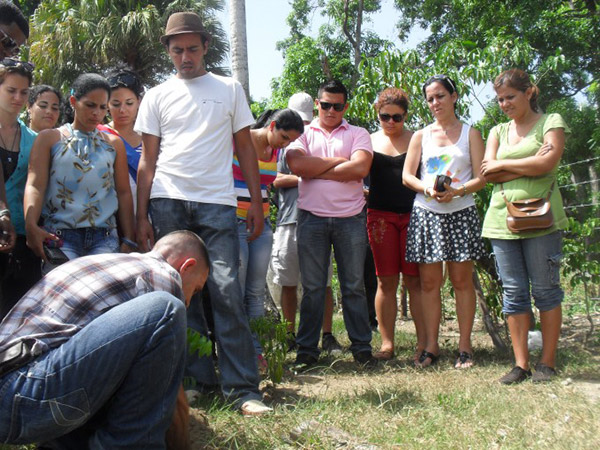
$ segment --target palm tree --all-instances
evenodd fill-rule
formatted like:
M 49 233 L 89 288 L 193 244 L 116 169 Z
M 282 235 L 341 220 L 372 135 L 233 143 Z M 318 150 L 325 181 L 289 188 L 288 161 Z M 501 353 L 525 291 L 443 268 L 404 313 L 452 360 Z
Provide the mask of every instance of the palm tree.
M 249 81 L 249 74 L 247 44 L 246 25 L 245 0 L 231 0 L 229 5 L 230 11 L 230 30 L 231 52 L 231 61 L 233 77 L 241 83 L 247 98 L 250 102 Z
M 207 68 L 213 72 L 226 73 L 221 65 L 225 60 L 228 48 L 225 32 L 216 17 L 216 12 L 224 9 L 224 0 L 176 1 L 139 1 L 131 0 L 117 1 L 95 0 L 63 1 L 42 0 L 32 18 L 30 59 L 38 66 L 38 80 L 66 89 L 81 72 L 101 72 L 116 65 L 125 64 L 138 72 L 146 84 L 153 85 L 164 79 L 172 70 L 172 66 L 159 41 L 169 14 L 178 11 L 195 11 L 201 15 L 206 29 L 211 33 L 213 38 L 206 58 Z

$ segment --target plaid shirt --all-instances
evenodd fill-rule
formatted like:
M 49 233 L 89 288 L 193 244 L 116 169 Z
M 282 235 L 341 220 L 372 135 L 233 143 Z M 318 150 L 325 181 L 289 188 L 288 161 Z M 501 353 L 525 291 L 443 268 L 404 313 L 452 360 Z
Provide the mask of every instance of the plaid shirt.
M 20 341 L 27 340 L 34 343 L 31 353 L 36 357 L 63 343 L 96 318 L 111 308 L 141 295 L 156 291 L 165 291 L 184 301 L 181 278 L 177 271 L 167 263 L 163 257 L 157 253 L 150 252 L 146 254 L 106 254 L 83 257 L 68 262 L 53 270 L 32 288 L 27 293 L 8 314 L 0 324 L 0 352 Z

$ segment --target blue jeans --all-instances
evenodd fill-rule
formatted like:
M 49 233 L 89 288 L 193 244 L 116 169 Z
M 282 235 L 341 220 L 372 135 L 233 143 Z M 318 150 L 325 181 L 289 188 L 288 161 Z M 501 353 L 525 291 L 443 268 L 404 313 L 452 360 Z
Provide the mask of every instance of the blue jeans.
M 299 208 L 297 235 L 300 269 L 303 294 L 300 312 L 300 319 L 297 336 L 298 354 L 307 354 L 318 357 L 319 353 L 318 342 L 323 318 L 329 261 L 332 245 L 334 250 L 342 296 L 342 304 L 344 321 L 351 343 L 350 349 L 354 355 L 371 350 L 370 344 L 372 336 L 368 318 L 368 311 L 363 282 L 363 272 L 367 246 L 366 215 L 364 211 L 355 216 L 345 218 L 319 217 Z
M 496 260 L 498 272 L 502 282 L 503 292 L 503 311 L 506 315 L 528 313 L 531 309 L 531 295 L 534 299 L 536 307 L 543 312 L 551 310 L 560 305 L 564 297 L 564 293 L 560 285 L 560 263 L 562 256 L 562 235 L 558 231 L 539 237 L 513 240 L 491 239 L 492 246 Z
M 264 301 L 266 286 L 266 278 L 270 260 L 273 240 L 273 234 L 270 221 L 265 219 L 263 231 L 259 237 L 252 241 L 247 242 L 248 233 L 246 229 L 246 221 L 238 220 L 238 231 L 240 250 L 239 281 L 244 299 L 244 307 L 248 320 L 256 319 L 264 316 Z M 262 354 L 262 349 L 256 336 L 253 333 L 253 342 L 257 354 Z
M 51 231 L 62 239 L 63 243 L 61 249 L 70 260 L 84 256 L 108 253 L 114 253 L 119 251 L 119 239 L 116 229 L 102 228 L 91 228 L 68 229 L 61 229 Z M 47 262 L 42 262 L 42 271 L 45 275 L 56 267 L 56 266 Z
M 210 262 L 210 273 L 207 281 L 213 313 L 222 391 L 226 398 L 236 401 L 240 404 L 247 400 L 262 399 L 258 389 L 259 381 L 257 360 L 247 319 L 243 305 L 243 299 L 238 279 L 239 257 L 238 233 L 235 207 L 215 204 L 207 204 L 190 201 L 158 198 L 150 200 L 150 211 L 156 239 L 176 230 L 191 230 L 202 238 L 207 246 Z M 211 357 L 199 358 L 193 355 L 188 357 L 185 376 L 194 378 L 200 390 L 205 386 L 208 390 L 219 384 L 214 365 Z M 207 336 L 208 330 L 200 298 L 197 294 L 188 308 L 188 326 Z
M 185 357 L 186 327 L 185 306 L 182 301 L 165 292 L 154 292 L 130 300 L 109 310 L 91 322 L 60 346 L 47 352 L 30 363 L 5 375 L 0 378 L 0 442 L 18 444 L 46 442 L 53 448 L 146 449 L 164 448 L 166 431 L 171 422 L 177 393 L 182 380 Z

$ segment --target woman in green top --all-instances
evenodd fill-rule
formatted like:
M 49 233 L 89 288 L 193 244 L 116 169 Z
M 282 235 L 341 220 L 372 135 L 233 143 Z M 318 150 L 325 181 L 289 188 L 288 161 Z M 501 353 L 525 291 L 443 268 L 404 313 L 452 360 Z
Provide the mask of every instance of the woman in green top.
M 559 114 L 542 114 L 537 106 L 538 88 L 531 82 L 527 73 L 518 69 L 511 69 L 500 74 L 493 83 L 500 108 L 511 120 L 495 127 L 491 130 L 481 171 L 486 181 L 494 183 L 493 193 L 483 226 L 483 237 L 490 237 L 503 287 L 503 311 L 506 315 L 516 362 L 515 367 L 498 381 L 504 384 L 519 383 L 532 376 L 529 366 L 529 356 L 527 344 L 532 296 L 540 313 L 543 341 L 543 351 L 532 378 L 534 382 L 549 381 L 555 374 L 555 359 L 562 318 L 561 304 L 564 294 L 560 286 L 559 265 L 562 254 L 561 229 L 566 228 L 567 220 L 562 204 L 562 200 L 556 181 L 556 174 L 564 148 L 565 138 L 571 132 Z M 507 210 L 503 195 L 509 202 L 531 198 L 545 198 L 550 191 L 554 225 L 550 228 L 542 230 L 514 233 L 508 230 L 506 223 Z

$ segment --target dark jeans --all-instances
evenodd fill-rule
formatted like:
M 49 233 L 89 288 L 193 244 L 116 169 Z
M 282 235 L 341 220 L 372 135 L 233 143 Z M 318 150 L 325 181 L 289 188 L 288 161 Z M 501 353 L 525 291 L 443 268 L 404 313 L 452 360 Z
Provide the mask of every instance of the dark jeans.
M 231 206 L 161 198 L 150 200 L 150 211 L 156 239 L 176 230 L 190 230 L 199 235 L 206 244 L 210 261 L 210 273 L 207 283 L 211 298 L 222 390 L 224 395 L 231 400 L 242 402 L 253 399 L 262 399 L 258 389 L 259 379 L 257 361 L 248 322 L 243 305 L 243 299 L 238 279 L 239 257 L 239 244 L 235 208 Z M 218 384 L 218 380 L 212 359 L 208 357 L 200 358 L 192 356 L 188 358 L 185 375 L 194 378 L 199 385 L 199 391 L 202 387 L 211 388 Z M 204 336 L 208 336 L 208 330 L 200 296 L 196 295 L 193 299 L 187 311 L 188 325 Z
M 354 355 L 365 352 L 370 352 L 372 335 L 368 319 L 368 311 L 363 281 L 365 257 L 367 247 L 366 212 L 364 211 L 354 216 L 342 218 L 332 217 L 320 217 L 299 208 L 297 235 L 300 267 L 303 295 L 300 310 L 300 320 L 297 337 L 298 353 L 318 357 L 319 353 L 318 343 L 323 319 L 329 262 L 332 246 L 334 250 L 342 296 L 342 306 L 344 321 L 351 343 L 350 349 Z
M 26 237 L 18 234 L 16 244 L 14 250 L 9 254 L 0 254 L 0 322 L 10 310 L 27 291 L 37 283 L 41 278 L 41 259 L 36 256 L 26 245 Z

